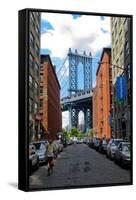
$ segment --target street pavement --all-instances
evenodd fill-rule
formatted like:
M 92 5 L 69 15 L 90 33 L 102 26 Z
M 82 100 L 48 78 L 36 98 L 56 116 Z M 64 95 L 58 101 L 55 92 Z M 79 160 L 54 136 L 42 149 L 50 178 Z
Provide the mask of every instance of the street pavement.
M 117 184 L 128 183 L 128 185 L 131 181 L 130 174 L 130 170 L 122 168 L 106 157 L 106 155 L 101 154 L 93 149 L 89 148 L 86 144 L 73 144 L 73 145 L 66 147 L 63 152 L 59 155 L 56 161 L 53 174 L 51 176 L 47 176 L 47 166 L 42 166 L 30 176 L 29 181 L 30 190 L 31 189 L 44 189 L 60 187 L 84 186 L 90 186 L 102 184 Z

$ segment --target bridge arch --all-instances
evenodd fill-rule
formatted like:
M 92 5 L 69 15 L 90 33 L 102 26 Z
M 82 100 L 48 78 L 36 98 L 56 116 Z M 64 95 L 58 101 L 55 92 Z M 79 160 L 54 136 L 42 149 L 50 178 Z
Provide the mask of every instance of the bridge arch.
M 79 89 L 78 90 L 79 85 L 78 80 L 78 74 L 80 65 L 81 63 L 83 67 L 82 69 L 83 75 L 82 73 L 83 77 L 84 86 L 82 90 L 92 90 L 92 59 L 91 52 L 88 56 L 84 50 L 84 52 L 83 54 L 79 54 L 76 49 L 75 52 L 72 52 L 70 47 L 68 54 L 69 64 L 69 95 L 78 93 Z
M 84 114 L 84 127 L 87 131 L 90 127 L 92 127 L 92 100 L 92 59 L 91 52 L 88 56 L 84 50 L 84 54 L 79 54 L 76 49 L 73 53 L 70 48 L 68 54 L 69 67 L 68 65 L 69 71 L 69 96 L 62 98 L 61 102 L 62 108 L 63 111 L 68 109 L 69 113 L 69 124 L 70 130 L 73 126 L 78 128 L 79 120 L 79 111 L 82 110 Z M 79 71 L 81 71 L 81 76 L 80 78 Z

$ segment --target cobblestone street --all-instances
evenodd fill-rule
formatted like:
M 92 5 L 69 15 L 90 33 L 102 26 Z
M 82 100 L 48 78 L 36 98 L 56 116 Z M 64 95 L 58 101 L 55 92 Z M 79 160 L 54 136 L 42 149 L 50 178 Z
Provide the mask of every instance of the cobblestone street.
M 53 174 L 51 176 L 47 176 L 47 166 L 42 166 L 30 176 L 30 189 L 46 188 L 59 187 L 64 187 L 88 185 L 107 184 L 109 184 L 130 183 L 130 170 L 126 169 L 123 169 L 112 161 L 107 158 L 106 155 L 101 154 L 93 149 L 89 148 L 86 144 L 73 144 L 73 145 L 66 147 L 64 150 L 58 157 L 55 165 Z

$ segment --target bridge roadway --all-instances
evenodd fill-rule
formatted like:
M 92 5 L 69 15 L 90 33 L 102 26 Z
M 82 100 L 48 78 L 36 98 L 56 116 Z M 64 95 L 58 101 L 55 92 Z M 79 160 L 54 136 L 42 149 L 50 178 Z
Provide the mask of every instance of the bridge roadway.
M 72 105 L 80 107 L 91 107 L 92 93 L 92 91 L 88 90 L 87 91 L 79 92 L 73 95 L 62 98 L 60 104 L 61 102 L 61 107 L 62 111 L 64 111 L 68 110 L 68 106 L 72 104 Z

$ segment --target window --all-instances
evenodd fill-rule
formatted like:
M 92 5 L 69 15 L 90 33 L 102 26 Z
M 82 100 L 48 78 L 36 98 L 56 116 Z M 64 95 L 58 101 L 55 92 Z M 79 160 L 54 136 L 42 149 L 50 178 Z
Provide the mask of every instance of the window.
M 40 86 L 40 94 L 43 94 L 43 86 Z
M 35 65 L 36 74 L 39 75 L 39 66 L 36 62 Z
M 35 48 L 37 56 L 39 56 L 39 48 L 37 44 L 36 43 Z
M 123 53 L 122 51 L 120 54 L 120 67 L 123 67 L 124 64 Z
M 33 80 L 31 75 L 29 75 L 29 83 L 32 84 Z
M 129 54 L 129 46 L 128 41 L 126 41 L 125 46 L 125 56 L 128 56 Z
M 131 105 L 131 92 L 129 88 L 127 91 L 127 93 L 128 105 Z
M 36 81 L 34 85 L 35 89 L 35 93 L 38 94 L 38 85 Z
M 32 112 L 33 110 L 33 101 L 30 97 L 29 99 L 29 112 Z
M 125 27 L 123 28 L 125 28 L 125 32 L 128 32 L 128 21 L 126 19 L 125 23 Z
M 40 108 L 44 107 L 43 106 L 43 101 L 44 100 L 40 99 Z
M 117 23 L 116 21 L 115 28 L 115 39 L 117 36 Z
M 37 26 L 36 25 L 35 30 L 38 37 L 39 37 L 39 30 Z
M 121 17 L 119 17 L 118 20 L 118 25 L 120 28 L 121 22 Z
M 29 65 L 32 69 L 33 65 L 34 59 L 32 55 L 30 53 L 29 58 Z
M 116 64 L 118 67 L 119 63 L 119 57 L 116 61 Z M 117 67 L 115 67 L 116 71 L 116 75 L 119 71 L 119 68 Z
M 115 49 L 116 53 L 115 51 L 115 54 L 118 54 L 118 48 L 119 44 L 118 46 L 118 40 L 116 40 Z
M 40 74 L 40 81 L 43 81 L 43 74 Z
M 31 12 L 30 18 L 32 26 L 35 27 L 35 20 L 33 14 Z
M 114 32 L 112 32 L 112 44 L 114 41 Z
M 38 104 L 36 103 L 34 103 L 34 114 L 37 114 L 38 112 Z
M 34 48 L 35 44 L 34 37 L 32 33 L 30 31 L 30 39 L 29 37 L 30 41 L 30 44 L 31 48 Z
M 130 65 L 128 65 L 127 68 L 127 79 L 130 79 L 131 78 L 130 71 Z
M 38 87 L 38 85 L 36 81 L 35 83 L 35 89 L 39 88 Z
M 122 28 L 119 33 L 119 37 L 121 37 L 122 32 Z
M 112 50 L 112 60 L 114 60 L 114 47 Z

